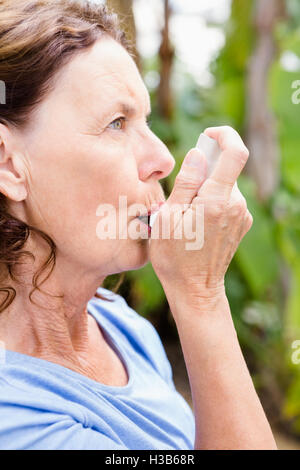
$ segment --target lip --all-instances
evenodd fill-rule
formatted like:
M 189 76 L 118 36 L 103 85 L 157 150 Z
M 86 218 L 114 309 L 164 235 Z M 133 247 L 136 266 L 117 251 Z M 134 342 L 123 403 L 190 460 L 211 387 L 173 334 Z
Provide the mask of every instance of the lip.
M 151 212 L 149 212 L 149 213 L 135 217 L 136 220 L 137 218 L 137 220 L 145 225 L 150 228 L 150 222 Z

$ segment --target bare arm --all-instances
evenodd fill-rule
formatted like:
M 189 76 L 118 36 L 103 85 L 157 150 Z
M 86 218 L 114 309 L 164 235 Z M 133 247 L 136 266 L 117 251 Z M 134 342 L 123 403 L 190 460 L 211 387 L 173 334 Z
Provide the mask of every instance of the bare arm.
M 195 449 L 276 449 L 276 445 L 269 425 L 255 390 L 238 342 L 236 332 L 233 324 L 227 299 L 224 292 L 215 297 L 199 298 L 194 299 L 194 293 L 189 293 L 188 287 L 184 290 L 170 290 L 165 286 L 167 296 L 177 327 L 188 372 L 194 406 L 196 430 Z

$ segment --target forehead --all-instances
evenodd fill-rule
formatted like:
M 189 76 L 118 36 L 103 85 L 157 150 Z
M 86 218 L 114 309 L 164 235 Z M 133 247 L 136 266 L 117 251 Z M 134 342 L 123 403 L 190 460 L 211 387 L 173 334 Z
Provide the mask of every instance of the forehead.
M 126 50 L 119 44 L 110 38 L 101 38 L 89 49 L 77 55 L 65 68 L 60 76 L 59 85 L 60 91 L 67 95 L 72 102 L 80 106 L 86 106 L 90 108 L 96 107 L 101 110 L 101 106 L 110 105 L 124 98 L 130 103 L 137 104 L 147 111 L 150 109 L 150 100 L 148 92 L 137 68 L 133 60 Z

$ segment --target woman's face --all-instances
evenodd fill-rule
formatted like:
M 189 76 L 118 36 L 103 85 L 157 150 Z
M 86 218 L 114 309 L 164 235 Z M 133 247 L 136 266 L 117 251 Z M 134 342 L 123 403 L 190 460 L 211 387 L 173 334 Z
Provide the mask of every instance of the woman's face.
M 174 166 L 174 160 L 165 145 L 152 133 L 147 124 L 147 116 L 150 112 L 149 95 L 133 60 L 123 47 L 110 38 L 102 38 L 92 48 L 77 55 L 58 74 L 54 90 L 40 103 L 30 127 L 22 135 L 23 160 L 27 181 L 27 195 L 23 203 L 25 220 L 46 232 L 57 244 L 57 256 L 71 263 L 98 272 L 100 276 L 137 268 L 145 264 L 148 259 L 148 228 L 135 217 L 149 210 L 152 204 L 164 201 L 164 196 L 159 180 L 170 174 Z M 113 216 L 113 211 L 105 212 L 103 204 L 108 204 L 115 208 L 116 222 Z M 142 204 L 140 213 L 138 205 L 128 212 L 129 206 Z M 109 227 L 101 222 L 109 220 Z M 105 241 L 103 233 L 110 233 Z

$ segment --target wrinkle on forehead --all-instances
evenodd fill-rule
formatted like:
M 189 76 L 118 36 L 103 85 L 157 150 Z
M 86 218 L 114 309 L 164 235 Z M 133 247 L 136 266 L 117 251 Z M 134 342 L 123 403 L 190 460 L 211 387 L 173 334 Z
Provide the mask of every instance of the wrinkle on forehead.
M 94 44 L 93 48 L 78 56 L 70 63 L 68 69 L 65 74 L 63 82 L 60 82 L 61 89 L 68 94 L 72 103 L 81 106 L 98 105 L 100 106 L 110 100 L 117 100 L 129 98 L 135 101 L 138 105 L 143 107 L 146 112 L 150 110 L 150 101 L 149 94 L 136 66 L 132 58 L 122 46 L 110 39 L 102 39 Z

